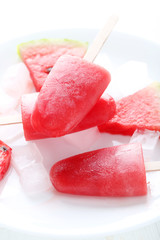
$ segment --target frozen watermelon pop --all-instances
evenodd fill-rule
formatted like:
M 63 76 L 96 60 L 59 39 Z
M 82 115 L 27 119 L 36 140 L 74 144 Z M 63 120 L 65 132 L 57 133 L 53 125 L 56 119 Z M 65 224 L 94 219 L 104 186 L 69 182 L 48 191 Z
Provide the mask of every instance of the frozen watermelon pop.
M 42 87 L 35 104 L 33 112 L 31 118 L 32 125 L 34 129 L 41 133 L 48 135 L 52 133 L 52 137 L 57 137 L 62 136 L 70 132 L 75 126 L 79 124 L 82 120 L 93 107 L 96 103 L 108 85 L 110 81 L 110 75 L 108 71 L 101 67 L 74 56 L 64 55 L 59 58 L 49 74 L 45 82 Z
M 127 196 L 139 196 L 147 194 L 147 188 L 145 168 L 141 144 L 135 143 L 134 144 L 130 144 L 111 147 L 87 152 L 74 156 L 68 158 L 55 163 L 51 169 L 50 174 L 50 178 L 52 183 L 56 190 L 60 192 L 79 195 L 102 196 L 120 196 L 118 197 Z
M 103 31 L 99 33 L 97 39 L 101 41 L 95 40 L 85 55 L 84 59 L 74 56 L 68 55 L 64 55 L 59 58 L 50 72 L 43 85 L 39 94 L 36 102 L 34 108 L 31 118 L 31 122 L 34 129 L 39 132 L 48 135 L 52 134 L 52 137 L 59 137 L 64 135 L 72 131 L 82 120 L 93 107 L 101 96 L 108 85 L 110 81 L 110 76 L 109 72 L 105 69 L 95 64 L 91 63 L 94 59 L 117 21 L 117 16 L 112 16 L 107 23 Z M 90 62 L 86 61 L 89 60 Z
M 114 134 L 132 135 L 136 129 L 146 130 L 145 129 L 156 131 L 160 131 L 160 84 L 159 82 L 155 82 L 143 89 L 142 89 L 135 93 L 131 95 L 121 99 L 116 103 L 117 112 L 113 118 L 111 120 L 100 126 L 99 125 L 99 130 L 102 132 L 108 132 Z
M 105 122 L 114 116 L 116 109 L 116 107 L 114 99 L 108 95 L 104 98 L 100 98 L 100 99 L 86 116 L 71 132 L 75 132 L 84 130 L 92 127 L 97 126 Z M 30 140 L 48 138 L 52 136 L 52 134 L 49 136 L 42 133 L 37 132 L 32 126 L 31 121 L 30 121 L 34 106 L 38 96 L 38 93 L 33 93 L 29 94 L 26 94 L 22 96 L 21 110 L 22 114 L 22 118 L 24 134 L 25 138 L 28 142 Z

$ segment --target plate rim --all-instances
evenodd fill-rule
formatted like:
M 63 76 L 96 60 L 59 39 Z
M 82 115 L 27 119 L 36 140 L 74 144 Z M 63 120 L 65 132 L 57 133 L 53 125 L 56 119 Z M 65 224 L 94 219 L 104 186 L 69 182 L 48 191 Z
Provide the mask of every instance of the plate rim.
M 34 33 L 29 34 L 16 37 L 0 43 L 0 48 L 5 45 L 7 45 L 13 42 L 14 41 L 18 41 L 24 38 L 24 39 L 27 37 L 39 35 L 54 32 L 59 32 L 63 31 L 63 27 L 62 29 L 54 29 L 45 31 L 41 31 Z M 97 232 L 96 237 L 99 237 L 100 235 L 103 237 L 105 237 L 111 234 L 117 234 L 123 231 L 129 231 L 135 229 L 135 228 L 145 226 L 152 223 L 153 222 L 158 222 L 156 221 L 160 220 L 160 215 L 159 217 L 157 216 L 156 218 L 149 220 L 151 221 L 144 222 L 140 224 L 137 226 L 131 226 L 130 228 L 114 231 L 116 232 L 108 232 L 98 233 Z M 114 31 L 113 35 L 119 35 L 123 37 L 126 36 L 133 39 L 133 38 L 137 39 L 141 41 L 144 41 L 148 43 L 153 44 L 157 47 L 159 47 L 160 44 L 157 43 L 153 41 L 143 38 L 133 35 L 133 36 L 129 34 Z M 20 229 L 17 227 L 16 229 L 15 225 L 12 229 L 12 226 L 5 224 L 1 223 L 1 220 L 0 223 L 0 232 L 2 228 L 8 229 L 24 233 L 28 233 L 27 229 Z M 53 236 L 52 233 L 48 233 L 44 232 L 44 233 L 39 233 L 36 231 L 30 230 L 29 233 L 31 233 L 37 236 L 39 234 L 43 235 L 44 234 L 44 237 L 48 236 L 55 237 L 58 239 L 67 239 L 66 236 L 66 232 L 64 237 L 62 233 L 62 235 Z M 97 29 L 81 28 L 80 29 L 80 30 L 92 31 L 94 35 L 97 31 Z M 87 235 L 88 238 L 87 239 L 91 238 L 94 239 L 95 235 L 95 233 L 92 234 L 94 235 L 89 234 L 89 236 Z M 75 237 L 78 237 L 76 234 L 72 236 L 68 235 L 69 239 L 75 239 Z M 79 29 L 73 28 L 68 28 L 64 30 L 67 30 L 78 31 Z M 84 236 L 83 234 L 79 236 L 81 238 L 76 238 L 79 239 L 86 238 L 86 232 Z

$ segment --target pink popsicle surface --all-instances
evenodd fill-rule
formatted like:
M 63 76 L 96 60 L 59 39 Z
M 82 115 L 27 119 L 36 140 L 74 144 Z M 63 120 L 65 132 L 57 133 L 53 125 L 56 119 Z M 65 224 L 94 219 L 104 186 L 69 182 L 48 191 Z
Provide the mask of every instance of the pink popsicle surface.
M 129 196 L 138 196 L 147 194 L 147 189 L 146 176 L 143 155 L 141 145 L 137 143 L 133 144 L 129 144 L 100 149 L 84 153 L 74 156 L 68 158 L 55 163 L 51 169 L 50 174 L 50 178 L 52 183 L 56 190 L 60 192 L 79 195 L 102 196 L 112 196 L 116 197 Z
M 97 126 L 105 122 L 113 117 L 116 111 L 116 105 L 114 99 L 108 95 L 105 99 L 101 98 L 98 101 L 95 105 L 79 124 L 71 131 L 71 133 L 84 130 L 92 127 Z M 31 121 L 31 117 L 34 107 L 36 101 L 38 96 L 38 93 L 33 93 L 29 94 L 26 94 L 22 96 L 21 107 L 22 118 L 24 133 L 25 138 L 27 141 L 39 139 L 48 138 L 52 136 L 52 134 L 49 136 L 42 133 L 37 132 L 32 126 Z
M 82 120 L 93 107 L 96 103 L 108 85 L 110 81 L 110 75 L 108 71 L 101 67 L 92 63 L 90 63 L 78 57 L 66 55 L 60 57 L 52 69 L 47 78 L 38 96 L 31 118 L 32 125 L 34 129 L 41 133 L 48 135 L 52 135 L 52 137 L 57 137 L 62 136 L 68 133 L 79 124 Z

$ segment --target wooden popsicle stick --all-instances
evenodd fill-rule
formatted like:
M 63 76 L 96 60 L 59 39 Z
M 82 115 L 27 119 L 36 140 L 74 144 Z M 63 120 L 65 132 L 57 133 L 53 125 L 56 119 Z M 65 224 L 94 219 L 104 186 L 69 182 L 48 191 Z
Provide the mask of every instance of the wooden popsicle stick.
M 160 161 L 154 161 L 148 162 L 150 161 L 146 162 L 145 163 L 145 168 L 146 172 L 156 171 L 160 171 Z
M 22 123 L 22 118 L 21 113 L 16 113 L 18 114 L 11 115 L 1 116 L 0 119 L 0 125 L 9 125 Z
M 114 15 L 112 15 L 108 20 L 104 27 L 101 29 L 95 38 L 92 43 L 89 47 L 84 57 L 84 59 L 90 62 L 93 62 L 99 52 L 107 39 L 112 31 L 118 20 L 118 16 Z

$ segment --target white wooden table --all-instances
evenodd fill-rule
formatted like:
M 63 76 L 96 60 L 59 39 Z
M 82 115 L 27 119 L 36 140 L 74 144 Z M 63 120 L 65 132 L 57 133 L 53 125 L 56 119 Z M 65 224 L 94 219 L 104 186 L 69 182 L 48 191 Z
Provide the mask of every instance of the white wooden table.
M 118 31 L 127 33 L 142 37 L 160 43 L 160 23 L 159 4 L 159 0 L 136 0 L 132 1 L 122 0 L 111 0 L 113 1 L 105 0 L 82 0 L 78 1 L 72 0 L 17 0 L 6 0 L 4 1 L 0 1 L 0 13 L 1 33 L 0 42 L 8 40 L 14 37 L 16 37 L 39 31 L 62 28 L 101 28 L 108 17 L 113 13 L 118 13 L 120 18 L 119 22 L 115 29 Z M 160 240 L 160 222 L 158 222 L 137 230 L 126 232 L 128 233 L 121 233 L 115 236 L 110 236 L 105 239 L 108 240 Z M 11 240 L 13 235 L 5 230 L 0 229 L 0 240 Z M 23 239 L 33 240 L 34 238 L 27 236 Z M 16 235 L 16 239 L 20 239 Z

